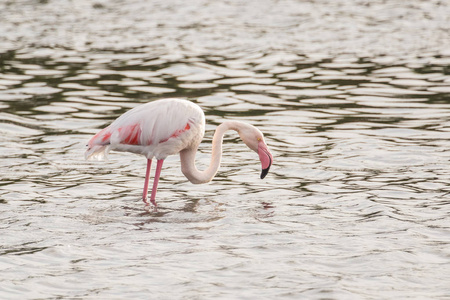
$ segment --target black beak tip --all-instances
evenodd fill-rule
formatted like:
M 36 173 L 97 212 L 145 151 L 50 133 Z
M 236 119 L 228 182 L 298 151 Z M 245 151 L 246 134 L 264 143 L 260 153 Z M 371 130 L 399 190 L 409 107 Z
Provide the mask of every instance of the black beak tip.
M 268 173 L 270 168 L 270 165 L 268 168 L 264 169 L 263 168 L 260 176 L 261 179 L 264 179 Z

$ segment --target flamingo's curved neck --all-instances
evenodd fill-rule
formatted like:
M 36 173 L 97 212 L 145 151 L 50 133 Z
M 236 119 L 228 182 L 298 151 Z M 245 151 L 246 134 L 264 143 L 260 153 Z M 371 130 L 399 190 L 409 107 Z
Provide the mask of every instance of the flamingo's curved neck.
M 217 172 L 220 165 L 221 158 L 222 154 L 222 149 L 223 137 L 226 131 L 230 130 L 234 130 L 238 132 L 241 127 L 247 124 L 235 121 L 226 121 L 218 126 L 213 137 L 212 145 L 212 149 L 211 160 L 209 167 L 203 171 L 199 171 L 195 165 L 195 157 L 197 150 L 197 146 L 192 148 L 186 149 L 180 152 L 180 156 L 182 172 L 187 178 L 191 182 L 195 184 L 199 184 L 204 183 L 211 181 Z

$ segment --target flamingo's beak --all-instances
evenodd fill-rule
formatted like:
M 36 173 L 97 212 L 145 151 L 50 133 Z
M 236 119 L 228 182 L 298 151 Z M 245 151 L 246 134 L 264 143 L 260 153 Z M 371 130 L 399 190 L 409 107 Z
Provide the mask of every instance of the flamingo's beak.
M 273 157 L 268 148 L 266 144 L 261 140 L 258 144 L 258 154 L 261 162 L 262 168 L 262 170 L 260 178 L 263 179 L 268 173 L 273 161 Z

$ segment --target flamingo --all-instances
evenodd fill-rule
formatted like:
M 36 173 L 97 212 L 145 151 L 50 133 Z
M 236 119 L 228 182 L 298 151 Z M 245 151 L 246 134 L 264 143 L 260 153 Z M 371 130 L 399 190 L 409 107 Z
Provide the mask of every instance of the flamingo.
M 260 177 L 262 179 L 266 176 L 273 161 L 273 157 L 266 144 L 262 132 L 252 125 L 237 121 L 226 121 L 218 126 L 213 137 L 211 160 L 209 167 L 202 171 L 198 170 L 195 165 L 195 156 L 199 145 L 204 135 L 205 127 L 205 114 L 199 106 L 187 100 L 171 98 L 153 101 L 136 107 L 119 116 L 115 121 L 92 137 L 88 143 L 85 157 L 88 161 L 95 159 L 100 160 L 107 155 L 110 150 L 128 152 L 143 155 L 147 158 L 147 167 L 142 199 L 149 206 L 147 197 L 152 159 L 156 157 L 157 163 L 150 201 L 156 208 L 156 193 L 163 163 L 168 156 L 179 153 L 182 172 L 192 184 L 206 183 L 212 180 L 219 168 L 222 154 L 222 147 L 223 137 L 226 131 L 233 130 L 237 132 L 244 143 L 252 150 L 258 153 L 261 162 L 262 170 Z

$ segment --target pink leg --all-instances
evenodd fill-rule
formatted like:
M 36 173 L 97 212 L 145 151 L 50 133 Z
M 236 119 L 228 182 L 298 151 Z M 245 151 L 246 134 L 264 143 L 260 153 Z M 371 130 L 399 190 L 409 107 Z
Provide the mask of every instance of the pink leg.
M 147 159 L 147 165 L 145 181 L 144 185 L 143 194 L 143 199 L 144 203 L 148 204 L 147 199 L 148 188 L 149 182 L 150 172 L 151 168 L 151 164 L 152 160 L 151 159 Z
M 157 206 L 156 201 L 155 202 L 156 196 L 157 188 L 159 180 L 162 167 L 164 160 L 158 160 L 157 162 L 157 166 L 154 179 L 152 191 L 150 200 L 154 206 Z

